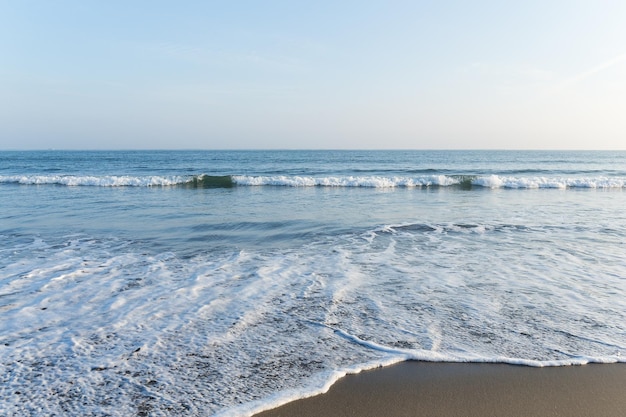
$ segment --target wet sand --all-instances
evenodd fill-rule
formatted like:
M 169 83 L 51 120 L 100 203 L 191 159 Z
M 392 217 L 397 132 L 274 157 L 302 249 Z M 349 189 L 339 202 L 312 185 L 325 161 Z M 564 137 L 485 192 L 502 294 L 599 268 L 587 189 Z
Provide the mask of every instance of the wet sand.
M 260 413 L 255 417 L 329 417 L 356 416 L 360 417 L 441 416 L 606 416 L 617 417 L 626 416 L 626 364 L 593 364 L 578 366 L 536 368 L 523 366 L 499 364 L 435 363 L 411 361 L 387 367 L 348 376 L 339 381 L 325 394 L 292 402 L 275 409 Z

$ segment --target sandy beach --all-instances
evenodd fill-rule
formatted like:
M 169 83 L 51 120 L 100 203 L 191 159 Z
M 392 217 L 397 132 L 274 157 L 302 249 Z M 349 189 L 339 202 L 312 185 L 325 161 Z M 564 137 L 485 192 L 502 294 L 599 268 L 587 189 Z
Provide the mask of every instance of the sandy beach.
M 357 416 L 361 417 L 439 416 L 606 416 L 616 417 L 625 415 L 626 405 L 626 364 L 592 364 L 581 366 L 551 367 L 538 368 L 500 364 L 433 363 L 410 361 L 387 367 L 348 376 L 339 381 L 325 394 L 292 402 L 275 409 L 260 413 L 255 417 Z

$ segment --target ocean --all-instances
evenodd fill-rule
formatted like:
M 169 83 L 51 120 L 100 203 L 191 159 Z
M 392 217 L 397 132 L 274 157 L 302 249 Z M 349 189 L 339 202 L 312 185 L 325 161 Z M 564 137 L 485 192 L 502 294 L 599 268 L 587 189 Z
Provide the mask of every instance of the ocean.
M 626 152 L 540 151 L 6 151 L 0 154 L 0 416 L 92 415 L 97 416 L 243 416 L 323 391 L 345 374 L 411 359 L 439 362 L 498 362 L 532 366 L 559 366 L 626 361 Z

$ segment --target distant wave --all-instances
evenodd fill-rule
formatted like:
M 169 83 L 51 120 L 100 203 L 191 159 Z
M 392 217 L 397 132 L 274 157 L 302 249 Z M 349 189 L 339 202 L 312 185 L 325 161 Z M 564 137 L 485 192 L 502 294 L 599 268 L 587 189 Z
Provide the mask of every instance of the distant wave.
M 411 187 L 448 186 L 457 184 L 460 182 L 455 178 L 443 175 L 431 175 L 419 177 L 395 177 L 373 176 L 341 176 L 319 177 L 295 176 L 233 176 L 233 180 L 237 185 L 256 186 L 262 186 L 266 185 L 277 186 L 304 187 L 361 187 L 378 188 Z
M 318 177 L 277 175 L 265 176 L 226 175 L 220 176 L 204 175 L 170 176 L 118 176 L 112 175 L 100 176 L 52 175 L 28 175 L 0 176 L 0 183 L 6 184 L 117 187 L 173 187 L 196 188 L 228 188 L 236 186 L 314 187 L 327 187 L 344 188 L 353 187 L 376 188 L 411 188 L 450 187 L 464 189 L 480 188 L 497 189 L 566 189 L 570 188 L 615 189 L 626 188 L 626 177 L 527 177 L 490 175 L 486 176 L 474 175 L 433 175 L 411 176 L 324 176 Z
M 75 186 L 121 187 L 138 187 L 161 186 L 170 186 L 179 184 L 184 181 L 183 177 L 172 176 L 168 177 L 154 176 L 137 177 L 135 176 L 85 176 L 63 175 L 16 175 L 14 176 L 0 176 L 0 183 L 8 183 L 26 185 L 52 185 Z
M 0 176 L 0 183 L 10 184 L 31 185 L 50 185 L 73 186 L 118 187 L 165 187 L 180 186 L 190 188 L 226 188 L 234 186 L 234 184 L 231 176 L 214 176 L 206 175 L 184 176 L 85 176 L 63 175 L 21 175 L 17 176 Z

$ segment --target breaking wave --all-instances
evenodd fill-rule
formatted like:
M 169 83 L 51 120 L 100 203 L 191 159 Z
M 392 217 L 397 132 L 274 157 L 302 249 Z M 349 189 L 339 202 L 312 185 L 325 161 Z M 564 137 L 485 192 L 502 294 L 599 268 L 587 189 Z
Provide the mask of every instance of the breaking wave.
M 327 176 L 321 177 L 277 175 L 271 176 L 223 175 L 203 175 L 143 176 L 110 175 L 100 176 L 46 175 L 24 175 L 0 176 L 0 184 L 39 185 L 117 187 L 173 187 L 196 188 L 230 188 L 236 186 L 312 187 L 324 187 L 347 188 L 351 187 L 374 188 L 420 188 L 451 187 L 465 190 L 474 189 L 561 189 L 576 188 L 599 189 L 619 189 L 626 188 L 626 177 L 523 177 L 490 175 L 486 176 L 476 175 L 435 175 L 413 176 Z

